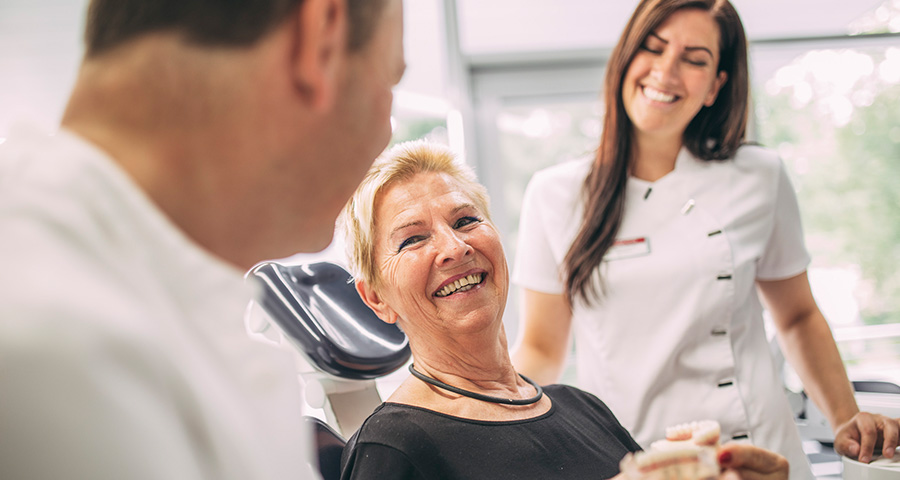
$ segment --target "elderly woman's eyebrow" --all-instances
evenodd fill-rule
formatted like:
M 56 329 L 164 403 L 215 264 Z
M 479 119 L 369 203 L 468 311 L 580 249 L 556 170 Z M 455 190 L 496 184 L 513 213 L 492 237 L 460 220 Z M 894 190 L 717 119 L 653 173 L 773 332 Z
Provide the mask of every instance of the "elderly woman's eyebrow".
M 424 224 L 424 222 L 420 220 L 409 222 L 396 227 L 392 229 L 390 233 L 390 237 L 394 237 L 397 233 L 405 229 L 412 227 L 420 226 Z
M 392 229 L 389 235 L 392 239 L 396 235 L 401 231 L 408 228 L 420 226 L 424 224 L 425 222 L 421 220 L 415 220 L 400 225 Z M 468 209 L 478 209 L 473 203 L 466 202 L 458 205 L 451 210 L 451 216 L 458 214 L 458 212 Z
M 465 203 L 461 204 L 455 208 L 450 212 L 454 215 L 458 213 L 459 211 L 467 209 L 475 209 L 477 208 L 474 204 L 470 203 Z

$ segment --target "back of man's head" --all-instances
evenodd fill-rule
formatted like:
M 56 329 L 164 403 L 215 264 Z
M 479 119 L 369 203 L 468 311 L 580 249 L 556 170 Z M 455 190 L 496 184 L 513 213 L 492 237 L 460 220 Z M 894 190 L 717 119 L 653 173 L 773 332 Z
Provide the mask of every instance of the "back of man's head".
M 240 47 L 252 45 L 284 21 L 297 10 L 304 0 L 92 0 L 89 6 L 85 36 L 87 58 L 95 57 L 148 33 L 169 31 L 182 34 L 186 40 L 199 45 Z M 363 47 L 371 37 L 376 28 L 386 0 L 346 0 L 350 25 L 348 48 L 353 51 Z

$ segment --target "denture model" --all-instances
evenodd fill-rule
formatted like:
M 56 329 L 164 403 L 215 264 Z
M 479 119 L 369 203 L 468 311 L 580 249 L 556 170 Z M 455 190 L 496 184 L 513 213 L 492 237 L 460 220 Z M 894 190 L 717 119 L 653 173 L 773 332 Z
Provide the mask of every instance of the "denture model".
M 626 455 L 620 464 L 621 470 L 627 478 L 635 480 L 703 480 L 716 478 L 720 471 L 716 456 L 716 448 L 719 443 L 720 427 L 717 421 L 705 420 L 673 426 L 666 429 L 666 438 L 652 443 L 648 450 Z

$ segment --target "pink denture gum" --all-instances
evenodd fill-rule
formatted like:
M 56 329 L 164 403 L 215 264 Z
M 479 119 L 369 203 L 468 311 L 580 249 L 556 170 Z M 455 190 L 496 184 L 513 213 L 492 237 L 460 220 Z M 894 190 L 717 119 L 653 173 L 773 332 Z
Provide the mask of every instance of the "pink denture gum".
M 705 420 L 669 427 L 666 431 L 666 439 L 653 442 L 648 450 L 626 455 L 620 464 L 621 471 L 631 480 L 703 480 L 715 478 L 720 471 L 716 457 L 716 448 L 719 444 L 720 426 L 716 421 Z

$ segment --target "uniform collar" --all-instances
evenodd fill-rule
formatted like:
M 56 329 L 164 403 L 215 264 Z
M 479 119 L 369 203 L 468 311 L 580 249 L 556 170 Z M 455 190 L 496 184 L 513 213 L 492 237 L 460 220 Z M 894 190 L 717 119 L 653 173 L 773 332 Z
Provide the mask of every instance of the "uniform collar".
M 694 170 L 699 166 L 699 162 L 695 156 L 694 157 L 686 147 L 682 146 L 676 157 L 675 164 L 672 171 L 653 182 L 637 178 L 629 175 L 628 182 L 636 187 L 645 189 L 652 186 L 661 185 L 673 181 L 672 178 L 676 178 L 687 172 Z

